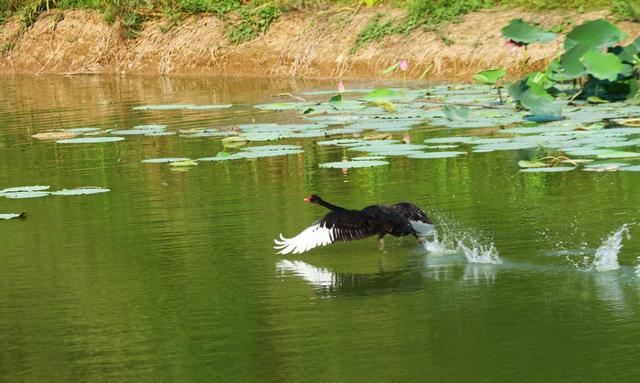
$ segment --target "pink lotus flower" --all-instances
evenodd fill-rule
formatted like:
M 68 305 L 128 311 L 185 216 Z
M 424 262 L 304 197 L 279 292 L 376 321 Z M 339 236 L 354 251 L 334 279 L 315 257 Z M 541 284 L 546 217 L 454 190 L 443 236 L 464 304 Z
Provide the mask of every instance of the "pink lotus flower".
M 515 41 L 510 39 L 506 41 L 507 48 L 508 47 L 509 47 L 512 54 L 521 46 L 524 44 L 518 43 Z
M 402 59 L 400 62 L 399 66 L 401 70 L 402 71 L 407 71 L 408 69 L 408 62 L 406 60 Z
M 345 92 L 345 88 L 344 84 L 342 80 L 340 80 L 338 84 L 338 89 L 339 93 L 343 93 Z

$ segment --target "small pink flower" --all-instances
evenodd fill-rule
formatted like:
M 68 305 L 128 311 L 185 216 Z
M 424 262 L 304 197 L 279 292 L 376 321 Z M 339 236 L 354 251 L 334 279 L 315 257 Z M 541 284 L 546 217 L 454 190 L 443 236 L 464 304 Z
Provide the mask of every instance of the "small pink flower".
M 340 80 L 338 84 L 338 89 L 339 93 L 343 93 L 345 92 L 345 88 L 344 84 L 342 80 Z
M 408 69 L 408 62 L 406 60 L 402 59 L 401 61 L 400 59 L 400 67 L 401 71 L 407 71 Z
M 508 47 L 509 47 L 512 54 L 521 46 L 524 44 L 518 43 L 515 41 L 510 39 L 506 41 L 507 48 Z

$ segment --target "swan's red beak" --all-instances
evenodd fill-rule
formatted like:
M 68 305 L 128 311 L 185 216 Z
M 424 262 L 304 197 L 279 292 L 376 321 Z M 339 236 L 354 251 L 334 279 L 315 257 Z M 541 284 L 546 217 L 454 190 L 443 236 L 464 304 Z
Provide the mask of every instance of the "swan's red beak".
M 310 204 L 311 200 L 311 197 L 308 197 L 304 198 L 304 200 L 305 202 L 309 202 Z

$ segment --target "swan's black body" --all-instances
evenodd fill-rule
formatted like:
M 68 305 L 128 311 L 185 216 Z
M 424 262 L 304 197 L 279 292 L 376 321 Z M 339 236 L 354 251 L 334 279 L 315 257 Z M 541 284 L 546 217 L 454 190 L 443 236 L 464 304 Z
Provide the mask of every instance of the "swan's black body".
M 383 244 L 382 239 L 388 234 L 395 236 L 413 235 L 418 238 L 425 233 L 419 229 L 421 225 L 432 225 L 432 222 L 422 210 L 413 204 L 406 202 L 390 205 L 372 205 L 360 210 L 350 210 L 328 203 L 316 195 L 312 195 L 304 200 L 323 206 L 332 211 L 294 238 L 286 239 L 281 237 L 280 241 L 276 240 L 277 247 L 283 255 L 290 252 L 300 253 L 315 247 L 325 245 L 337 241 L 346 241 L 355 240 L 377 235 Z

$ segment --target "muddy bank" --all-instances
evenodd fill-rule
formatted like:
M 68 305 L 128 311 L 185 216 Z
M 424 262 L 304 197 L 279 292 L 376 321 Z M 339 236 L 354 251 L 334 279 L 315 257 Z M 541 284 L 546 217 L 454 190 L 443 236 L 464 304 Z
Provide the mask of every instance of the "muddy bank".
M 334 12 L 319 14 L 300 12 L 285 14 L 277 20 L 266 34 L 241 45 L 228 45 L 222 21 L 214 16 L 202 15 L 188 17 L 166 32 L 161 31 L 166 22 L 162 20 L 147 23 L 142 33 L 135 39 L 123 38 L 119 25 L 108 25 L 97 12 L 73 10 L 49 12 L 41 15 L 33 26 L 23 33 L 18 33 L 20 27 L 17 19 L 10 19 L 0 28 L 0 46 L 4 47 L 0 62 L 0 73 L 57 74 L 111 74 L 116 73 L 154 75 L 235 75 L 304 77 L 381 77 L 380 71 L 403 57 L 411 63 L 410 76 L 418 77 L 429 64 L 434 63 L 433 78 L 466 79 L 479 70 L 498 66 L 507 68 L 512 76 L 520 71 L 542 66 L 561 51 L 562 39 L 543 45 L 537 43 L 529 48 L 529 65 L 523 66 L 524 51 L 511 52 L 500 36 L 500 28 L 517 16 L 549 27 L 571 18 L 576 24 L 585 20 L 606 16 L 606 11 L 572 15 L 565 12 L 539 14 L 516 11 L 483 11 L 467 15 L 462 23 L 449 26 L 446 33 L 452 44 L 448 46 L 433 32 L 415 31 L 408 36 L 389 36 L 354 53 L 349 52 L 357 35 L 381 9 L 363 9 L 357 14 Z M 640 34 L 640 23 L 619 23 L 633 38 Z M 388 9 L 390 16 L 399 16 L 401 11 Z

